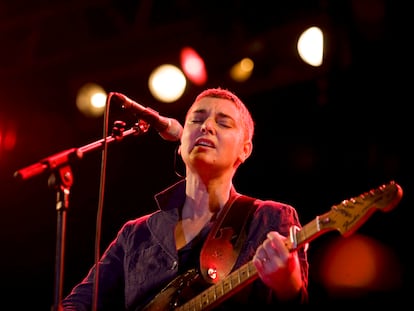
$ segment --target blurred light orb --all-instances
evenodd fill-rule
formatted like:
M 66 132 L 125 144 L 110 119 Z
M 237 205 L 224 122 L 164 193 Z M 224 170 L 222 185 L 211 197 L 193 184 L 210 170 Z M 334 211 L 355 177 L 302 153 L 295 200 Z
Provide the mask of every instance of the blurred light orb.
M 148 84 L 150 91 L 154 98 L 162 102 L 170 103 L 175 101 L 180 98 L 183 94 L 185 90 L 186 86 L 186 78 L 183 72 L 177 67 L 173 65 L 169 64 L 165 64 L 158 67 L 152 72 L 149 78 Z
M 180 57 L 181 66 L 186 76 L 187 76 L 190 81 L 197 85 L 204 85 L 207 81 L 207 72 L 205 66 L 204 60 L 202 58 L 193 48 L 189 47 L 185 47 L 181 50 Z
M 254 63 L 252 59 L 248 58 L 243 58 L 243 59 L 234 65 L 232 67 L 230 71 L 230 75 L 233 80 L 239 82 L 243 82 L 249 79 L 251 76 L 253 72 L 254 67 Z
M 103 115 L 106 105 L 107 95 L 105 91 L 100 85 L 93 83 L 86 83 L 79 89 L 76 100 L 76 105 L 79 111 L 84 115 L 88 117 L 99 117 Z
M 315 268 L 328 294 L 334 297 L 348 297 L 346 298 L 360 297 L 376 291 L 385 293 L 388 291 L 393 291 L 401 287 L 402 281 L 402 272 L 400 263 L 396 255 L 391 248 L 368 236 L 364 236 L 360 234 L 355 234 L 346 238 L 338 237 L 326 246 L 318 261 L 319 269 Z
M 2 151 L 11 151 L 15 148 L 17 141 L 17 131 L 15 122 L 13 120 L 9 120 L 5 121 L 0 119 L 0 159 L 2 155 Z
M 105 107 L 106 103 L 106 94 L 102 93 L 96 93 L 91 96 L 91 105 L 96 108 L 99 109 L 101 109 Z
M 299 54 L 303 61 L 312 66 L 318 67 L 322 65 L 323 57 L 323 44 L 324 46 L 323 38 L 323 34 L 320 28 L 315 26 L 309 28 L 303 32 L 298 41 L 297 45 L 297 49 Z

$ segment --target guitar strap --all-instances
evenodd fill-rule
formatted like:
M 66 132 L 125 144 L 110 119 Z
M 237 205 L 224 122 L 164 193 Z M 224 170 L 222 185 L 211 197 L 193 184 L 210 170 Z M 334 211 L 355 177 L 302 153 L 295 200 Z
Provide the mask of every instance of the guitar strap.
M 219 215 L 207 237 L 200 253 L 200 266 L 201 274 L 207 283 L 216 283 L 228 275 L 231 271 L 235 263 L 247 235 L 245 228 L 254 210 L 254 198 L 244 195 L 238 195 L 228 202 L 223 210 Z

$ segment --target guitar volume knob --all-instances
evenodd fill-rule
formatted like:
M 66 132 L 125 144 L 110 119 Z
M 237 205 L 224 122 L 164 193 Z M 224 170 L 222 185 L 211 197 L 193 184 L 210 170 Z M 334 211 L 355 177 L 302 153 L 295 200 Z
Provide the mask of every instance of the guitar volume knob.
M 214 268 L 209 268 L 207 271 L 208 276 L 213 280 L 215 280 L 217 277 L 217 270 Z

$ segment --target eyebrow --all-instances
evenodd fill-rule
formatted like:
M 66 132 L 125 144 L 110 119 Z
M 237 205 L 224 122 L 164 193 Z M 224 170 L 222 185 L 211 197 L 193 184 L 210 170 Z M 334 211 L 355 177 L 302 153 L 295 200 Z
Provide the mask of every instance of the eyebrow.
M 190 112 L 193 113 L 197 113 L 198 114 L 205 113 L 207 110 L 203 108 L 199 108 L 201 109 L 197 109 Z

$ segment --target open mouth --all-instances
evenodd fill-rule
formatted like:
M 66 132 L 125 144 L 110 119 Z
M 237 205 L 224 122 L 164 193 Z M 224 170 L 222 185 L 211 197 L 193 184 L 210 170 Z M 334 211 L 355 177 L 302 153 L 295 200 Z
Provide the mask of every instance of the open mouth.
M 201 138 L 196 141 L 195 146 L 200 146 L 211 147 L 211 148 L 215 147 L 215 146 L 212 141 L 204 138 Z

